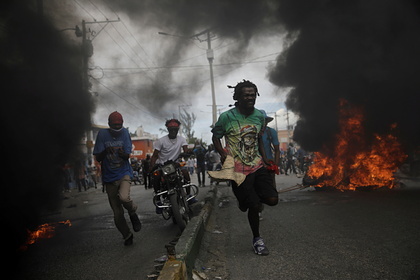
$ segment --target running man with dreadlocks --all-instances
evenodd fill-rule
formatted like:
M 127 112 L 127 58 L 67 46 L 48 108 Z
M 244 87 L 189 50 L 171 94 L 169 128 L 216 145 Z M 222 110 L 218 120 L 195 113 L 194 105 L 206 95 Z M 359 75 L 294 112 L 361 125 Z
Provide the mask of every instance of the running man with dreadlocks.
M 262 207 L 262 203 L 272 206 L 278 204 L 278 194 L 272 183 L 272 178 L 265 167 L 263 145 L 261 138 L 261 134 L 265 124 L 265 117 L 260 110 L 254 108 L 255 103 L 258 92 L 256 85 L 249 81 L 244 80 L 235 86 L 234 91 L 233 99 L 236 100 L 235 108 L 221 114 L 212 131 L 213 135 L 212 139 L 216 149 L 221 156 L 222 163 L 226 161 L 227 156 L 233 157 L 234 161 L 234 171 L 246 175 L 245 180 L 239 185 L 234 181 L 232 181 L 232 189 L 239 203 L 239 209 L 244 212 L 248 211 L 248 219 L 253 235 L 253 241 L 252 243 L 255 253 L 259 255 L 268 255 L 269 252 L 260 235 L 259 228 L 259 211 Z M 222 148 L 221 139 L 224 136 L 227 144 L 226 150 Z

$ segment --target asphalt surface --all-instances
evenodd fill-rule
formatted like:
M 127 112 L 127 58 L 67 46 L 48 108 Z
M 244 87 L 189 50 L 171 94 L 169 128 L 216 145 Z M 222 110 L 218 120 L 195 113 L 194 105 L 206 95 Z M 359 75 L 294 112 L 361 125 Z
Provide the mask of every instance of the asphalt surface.
M 70 220 L 71 226 L 57 224 L 54 237 L 47 239 L 41 239 L 27 248 L 21 255 L 19 279 L 102 279 L 147 279 L 147 275 L 154 273 L 155 260 L 167 254 L 165 246 L 180 234 L 178 227 L 171 220 L 165 221 L 161 215 L 157 215 L 152 200 L 153 193 L 151 189 L 145 190 L 143 185 L 132 185 L 131 197 L 138 205 L 138 212 L 142 225 L 141 231 L 134 234 L 134 244 L 130 246 L 124 246 L 122 237 L 116 228 L 113 219 L 113 214 L 108 202 L 107 195 L 99 189 L 90 188 L 87 192 L 79 192 L 73 189 L 71 193 L 63 193 L 63 201 L 61 209 L 55 212 L 46 214 L 43 218 L 45 223 L 56 223 L 61 221 Z M 199 200 L 207 195 L 208 187 L 199 189 Z M 194 204 L 194 213 L 198 214 L 202 206 L 201 202 Z M 196 182 L 196 176 L 192 176 L 192 183 Z
M 222 184 L 218 188 L 218 198 L 208 224 L 195 266 L 196 271 L 210 279 L 392 279 L 420 279 L 420 182 L 407 181 L 404 188 L 393 190 L 338 192 L 315 191 L 312 187 L 280 194 L 280 203 L 273 207 L 265 206 L 260 226 L 261 235 L 270 251 L 270 256 L 259 256 L 254 253 L 251 245 L 252 237 L 246 215 L 237 208 L 236 200 L 230 188 Z M 294 176 L 279 175 L 276 180 L 278 190 L 300 183 L 301 179 Z

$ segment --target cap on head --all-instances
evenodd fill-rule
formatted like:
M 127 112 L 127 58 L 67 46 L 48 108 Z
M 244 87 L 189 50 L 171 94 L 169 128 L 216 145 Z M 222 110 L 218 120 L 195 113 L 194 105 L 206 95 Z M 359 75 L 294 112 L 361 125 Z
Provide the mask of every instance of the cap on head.
M 267 122 L 271 122 L 274 118 L 270 117 L 266 114 L 265 110 L 260 110 L 264 116 L 264 117 Z
M 109 115 L 108 122 L 110 124 L 123 124 L 123 118 L 121 114 L 119 112 L 115 111 L 113 112 Z
M 176 119 L 172 119 L 168 120 L 165 124 L 167 128 L 172 127 L 179 128 L 181 123 Z

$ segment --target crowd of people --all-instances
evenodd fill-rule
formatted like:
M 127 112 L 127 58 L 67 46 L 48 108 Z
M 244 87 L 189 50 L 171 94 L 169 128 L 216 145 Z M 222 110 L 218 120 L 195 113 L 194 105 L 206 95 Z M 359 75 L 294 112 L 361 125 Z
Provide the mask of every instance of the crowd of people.
M 64 192 L 70 192 L 71 187 L 77 188 L 80 193 L 82 190 L 86 191 L 89 187 L 97 188 L 97 184 L 101 182 L 101 166 L 96 160 L 93 165 L 86 161 L 78 160 L 73 165 L 67 164 L 63 167 L 64 178 L 63 189 Z
M 186 163 L 186 167 L 190 175 L 197 174 L 197 177 L 199 186 L 204 187 L 206 183 L 206 171 L 216 170 L 221 168 L 221 163 L 220 156 L 216 150 L 214 149 L 214 145 L 210 144 L 207 149 L 203 147 L 203 145 L 197 140 L 194 147 L 192 150 L 193 154 L 187 159 Z M 209 177 L 210 186 L 213 184 L 213 180 Z
M 274 129 L 267 127 L 263 137 L 267 157 L 271 160 L 276 163 L 280 174 L 304 174 L 307 170 L 307 166 L 311 163 L 313 155 L 304 151 L 302 148 L 295 148 L 292 142 L 286 150 L 278 147 L 277 133 L 273 133 Z M 97 188 L 98 184 L 101 184 L 101 165 L 95 160 L 92 165 L 85 161 L 77 161 L 73 166 L 67 165 L 64 168 L 65 178 L 64 191 L 69 192 L 72 187 L 77 189 L 80 192 L 89 188 Z M 205 172 L 220 169 L 222 166 L 219 153 L 214 149 L 214 144 L 210 144 L 206 149 L 199 141 L 197 141 L 189 156 L 185 161 L 185 167 L 191 175 L 196 174 L 200 186 L 205 186 L 206 178 Z M 132 184 L 136 185 L 144 185 L 145 189 L 150 189 L 150 175 L 149 171 L 151 155 L 147 155 L 144 159 L 139 160 L 134 157 L 129 159 L 133 170 Z M 216 181 L 207 175 L 208 182 L 212 185 Z M 106 189 L 102 186 L 103 193 Z M 273 118 L 268 117 L 268 121 Z M 274 151 L 270 153 L 269 149 Z

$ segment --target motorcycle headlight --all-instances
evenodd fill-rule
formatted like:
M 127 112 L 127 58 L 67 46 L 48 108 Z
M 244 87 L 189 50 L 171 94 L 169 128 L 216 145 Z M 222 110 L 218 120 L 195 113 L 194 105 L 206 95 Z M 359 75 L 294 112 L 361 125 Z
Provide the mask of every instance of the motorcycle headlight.
M 162 171 L 164 175 L 168 175 L 173 173 L 177 170 L 175 170 L 175 166 L 173 164 L 169 164 L 167 165 L 166 165 L 162 167 Z

